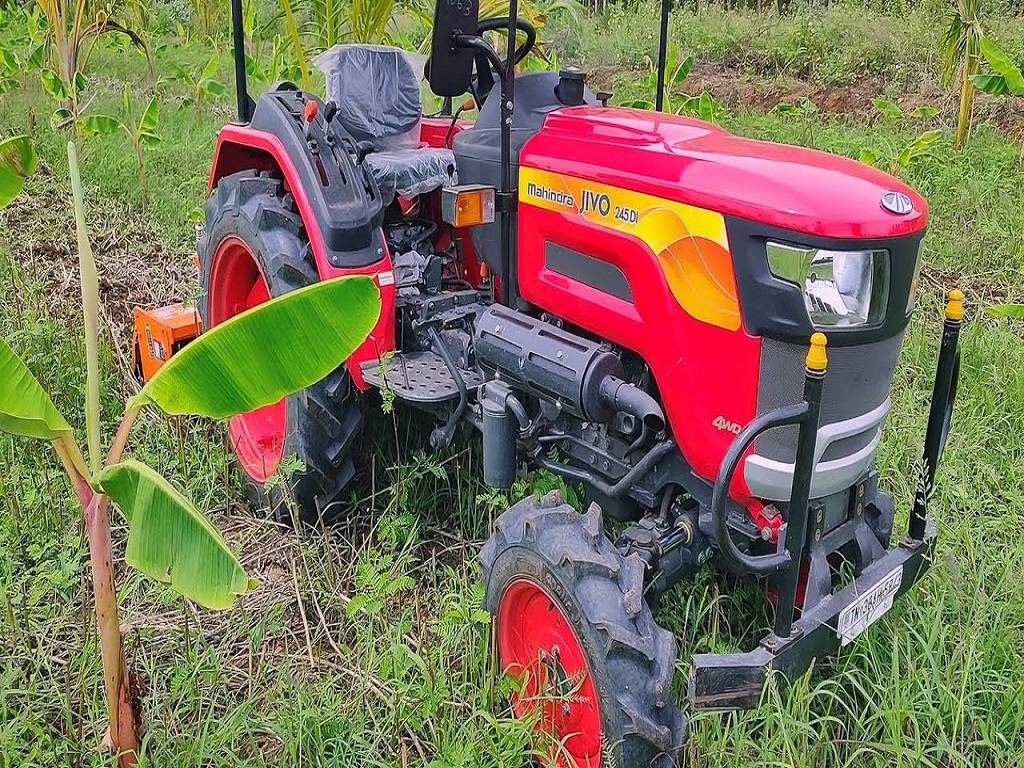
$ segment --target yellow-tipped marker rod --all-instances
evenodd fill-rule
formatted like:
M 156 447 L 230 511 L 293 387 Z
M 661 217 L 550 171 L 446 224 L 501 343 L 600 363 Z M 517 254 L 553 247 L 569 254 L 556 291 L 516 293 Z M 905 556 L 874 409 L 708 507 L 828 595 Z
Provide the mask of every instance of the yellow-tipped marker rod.
M 820 419 L 821 396 L 828 362 L 826 350 L 827 339 L 824 333 L 814 332 L 811 337 L 806 359 L 803 396 L 805 411 L 800 419 L 789 505 L 789 515 L 786 532 L 785 551 L 791 556 L 791 565 L 778 576 L 778 602 L 774 626 L 775 633 L 779 638 L 790 637 L 795 616 L 796 598 L 800 572 L 799 564 L 809 526 L 809 502 L 815 465 L 816 445 Z
M 826 350 L 827 342 L 827 338 L 824 333 L 818 332 L 814 332 L 810 339 L 810 344 L 805 362 L 806 368 L 810 371 L 822 373 L 827 369 L 828 361 Z
M 954 288 L 949 291 L 947 297 L 947 303 L 945 311 L 945 319 L 953 321 L 962 321 L 964 314 L 964 295 L 961 290 Z
M 964 315 L 964 293 L 958 289 L 953 289 L 948 292 L 947 302 L 926 433 L 921 472 L 910 515 L 907 540 L 913 546 L 921 545 L 927 535 L 928 504 L 934 484 L 936 469 L 941 458 L 949 430 L 959 374 L 959 335 Z

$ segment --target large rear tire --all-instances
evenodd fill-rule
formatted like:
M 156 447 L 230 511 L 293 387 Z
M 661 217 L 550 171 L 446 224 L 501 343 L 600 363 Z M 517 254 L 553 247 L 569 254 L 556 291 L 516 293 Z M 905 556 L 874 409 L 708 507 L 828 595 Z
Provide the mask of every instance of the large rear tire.
M 485 586 L 485 606 L 493 616 L 500 668 L 523 681 L 511 704 L 517 717 L 542 707 L 539 726 L 544 732 L 545 758 L 563 768 L 668 768 L 679 764 L 688 726 L 672 699 L 671 686 L 677 647 L 673 634 L 657 626 L 643 595 L 643 564 L 636 555 L 624 559 L 605 536 L 600 511 L 596 504 L 581 516 L 554 491 L 542 498 L 526 498 L 500 516 L 480 558 Z
M 267 509 L 281 522 L 290 521 L 294 509 L 302 523 L 313 525 L 335 519 L 342 512 L 343 495 L 355 475 L 351 452 L 363 418 L 344 364 L 320 382 L 273 405 L 229 420 L 228 431 L 241 469 L 246 496 L 256 507 Z M 245 171 L 221 178 L 206 205 L 206 229 L 198 244 L 201 272 L 199 307 L 205 329 L 209 328 L 260 302 L 319 281 L 303 224 L 290 194 L 283 193 L 282 183 L 265 172 Z M 302 465 L 281 479 L 279 469 L 294 455 Z M 276 477 L 284 482 L 266 483 Z

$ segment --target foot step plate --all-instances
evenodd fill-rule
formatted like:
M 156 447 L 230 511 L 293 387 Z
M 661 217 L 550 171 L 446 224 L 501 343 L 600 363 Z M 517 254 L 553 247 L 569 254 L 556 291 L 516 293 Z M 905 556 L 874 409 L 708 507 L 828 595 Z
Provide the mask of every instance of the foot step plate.
M 395 353 L 383 365 L 377 359 L 361 363 L 361 371 L 366 382 L 381 389 L 390 388 L 398 398 L 418 403 L 435 403 L 458 397 L 458 390 L 455 381 L 441 357 L 432 351 Z M 472 389 L 483 383 L 480 375 L 474 371 L 461 370 L 467 388 Z

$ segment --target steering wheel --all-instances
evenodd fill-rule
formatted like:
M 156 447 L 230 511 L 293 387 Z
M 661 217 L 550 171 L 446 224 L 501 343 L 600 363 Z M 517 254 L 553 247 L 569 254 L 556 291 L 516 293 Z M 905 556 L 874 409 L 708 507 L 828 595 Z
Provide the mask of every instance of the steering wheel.
M 495 84 L 498 75 L 491 61 L 485 53 L 479 50 L 474 53 L 475 73 L 470 86 L 471 92 L 478 108 L 482 107 L 485 100 Z M 513 57 L 513 66 L 517 65 L 530 53 L 536 42 L 536 31 L 532 24 L 522 18 L 517 17 L 515 21 L 515 29 L 524 33 L 526 40 L 515 49 Z M 487 32 L 508 32 L 509 17 L 493 17 L 481 21 L 478 26 L 478 34 L 482 35 Z M 502 59 L 502 70 L 507 65 Z

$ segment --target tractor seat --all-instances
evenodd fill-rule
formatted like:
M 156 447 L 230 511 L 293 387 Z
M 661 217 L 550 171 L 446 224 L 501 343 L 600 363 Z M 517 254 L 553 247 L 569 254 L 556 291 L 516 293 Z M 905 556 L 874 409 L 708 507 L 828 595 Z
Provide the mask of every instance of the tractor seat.
M 451 149 L 420 148 L 420 126 L 422 111 L 419 77 L 409 54 L 398 48 L 379 45 L 347 44 L 335 46 L 316 58 L 315 64 L 325 74 L 328 98 L 339 106 L 334 118 L 356 141 L 369 143 L 374 149 L 365 158 L 364 163 L 376 181 L 384 199 L 389 203 L 396 194 L 410 198 L 455 182 L 455 160 Z

